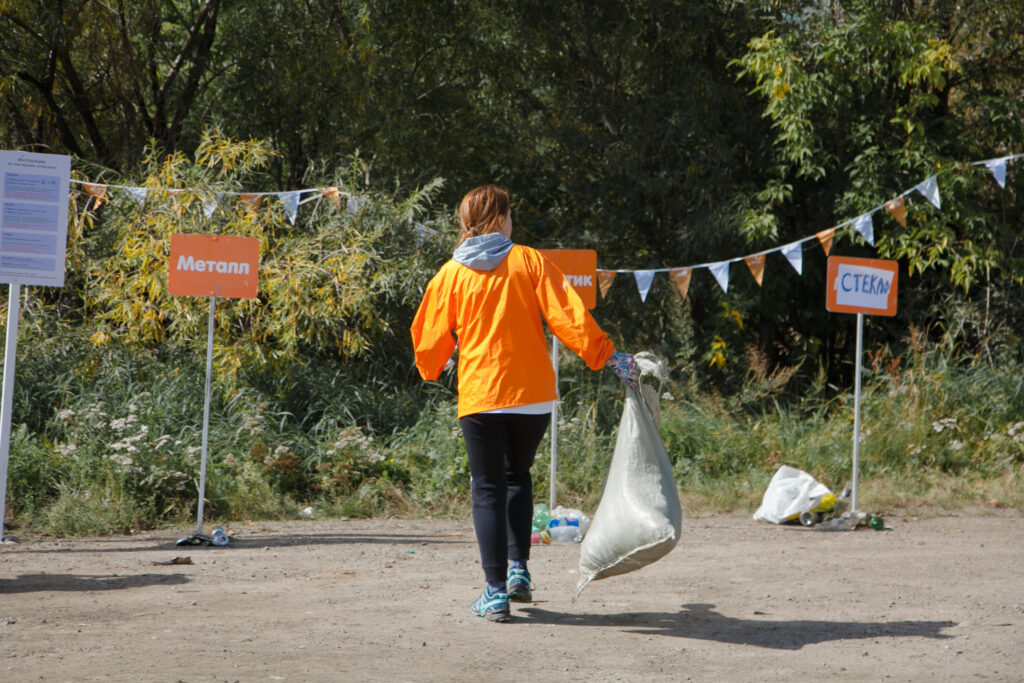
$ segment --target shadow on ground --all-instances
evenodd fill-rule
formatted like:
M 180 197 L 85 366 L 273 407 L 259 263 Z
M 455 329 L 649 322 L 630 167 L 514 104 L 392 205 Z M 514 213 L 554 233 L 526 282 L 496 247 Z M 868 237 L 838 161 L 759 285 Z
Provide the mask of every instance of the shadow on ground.
M 62 591 L 99 591 L 128 589 L 156 585 L 170 585 L 187 583 L 190 578 L 181 574 L 144 574 L 123 576 L 119 575 L 36 574 L 24 574 L 12 579 L 0 579 L 0 594 L 9 594 L 33 592 Z
M 26 544 L 10 553 L 76 553 L 125 552 L 171 550 L 208 550 L 212 552 L 229 552 L 233 549 L 272 548 L 318 545 L 371 544 L 418 545 L 425 544 L 476 544 L 471 535 L 442 538 L 428 535 L 396 534 L 385 533 L 379 534 L 354 532 L 343 534 L 328 533 L 320 534 L 315 533 L 286 535 L 276 534 L 272 535 L 246 534 L 233 537 L 228 546 L 222 547 L 198 544 L 177 546 L 178 539 L 151 539 L 144 541 L 122 537 L 103 537 L 87 541 L 75 540 L 76 547 L 49 547 L 60 542 L 47 543 L 42 547 L 38 544 Z
M 576 614 L 554 612 L 534 607 L 521 609 L 526 622 L 552 625 L 620 627 L 628 632 L 669 636 L 785 650 L 798 650 L 808 645 L 834 641 L 890 637 L 953 638 L 940 631 L 955 626 L 957 622 L 945 621 L 851 622 L 820 620 L 784 620 L 750 619 L 726 616 L 714 610 L 714 604 L 685 604 L 679 612 L 650 612 L 607 614 Z

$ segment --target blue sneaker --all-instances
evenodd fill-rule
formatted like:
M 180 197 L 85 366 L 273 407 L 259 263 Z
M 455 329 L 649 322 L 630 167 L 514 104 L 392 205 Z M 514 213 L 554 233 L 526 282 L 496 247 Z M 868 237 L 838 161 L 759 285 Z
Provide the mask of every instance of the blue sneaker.
M 508 600 L 518 602 L 532 602 L 532 583 L 530 573 L 525 569 L 517 567 L 513 567 L 509 571 L 507 579 L 507 584 Z
M 509 596 L 507 592 L 493 590 L 488 586 L 482 595 L 472 604 L 472 614 L 483 617 L 489 621 L 498 622 L 507 622 L 510 618 Z

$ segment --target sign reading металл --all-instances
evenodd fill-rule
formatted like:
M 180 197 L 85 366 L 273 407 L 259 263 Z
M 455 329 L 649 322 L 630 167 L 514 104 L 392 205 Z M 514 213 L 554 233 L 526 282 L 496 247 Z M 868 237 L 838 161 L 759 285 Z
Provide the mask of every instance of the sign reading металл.
M 71 160 L 69 156 L 5 150 L 0 150 L 0 283 L 63 287 L 65 274 L 65 259 Z
M 171 236 L 169 267 L 168 290 L 171 295 L 196 296 L 212 296 L 220 298 L 256 298 L 258 290 L 259 239 L 250 237 L 177 233 Z
M 831 312 L 859 313 L 871 315 L 895 316 L 897 307 L 898 264 L 897 261 L 833 256 L 828 259 L 827 293 L 826 308 Z

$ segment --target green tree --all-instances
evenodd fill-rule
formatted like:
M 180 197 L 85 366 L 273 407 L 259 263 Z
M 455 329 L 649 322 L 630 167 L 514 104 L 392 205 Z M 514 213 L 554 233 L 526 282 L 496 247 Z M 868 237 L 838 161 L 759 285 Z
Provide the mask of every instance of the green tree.
M 908 225 L 904 229 L 883 211 L 875 214 L 876 250 L 862 253 L 898 259 L 906 267 L 900 319 L 889 325 L 896 343 L 909 322 L 937 332 L 952 332 L 953 344 L 968 342 L 967 350 L 988 349 L 1001 319 L 1003 333 L 1020 329 L 1020 315 L 1012 305 L 1024 272 L 1018 229 L 1024 210 L 1019 173 L 1001 191 L 984 168 L 966 167 L 962 163 L 1017 152 L 1024 130 L 1020 115 L 1024 69 L 1024 8 L 1017 3 L 885 2 L 877 0 L 856 0 L 842 3 L 773 3 L 778 10 L 771 30 L 750 41 L 748 52 L 734 63 L 763 104 L 763 114 L 774 128 L 773 159 L 768 178 L 745 214 L 743 232 L 752 245 L 783 241 L 849 220 L 936 174 L 942 197 L 941 212 L 916 194 L 908 199 Z M 845 328 L 834 326 L 826 346 L 840 349 L 849 345 Z M 859 251 L 863 242 L 847 229 L 841 249 Z
M 176 149 L 190 132 L 197 143 L 197 105 L 205 99 L 217 72 L 218 54 L 215 37 L 223 1 L 144 0 L 140 1 L 11 0 L 0 5 L 0 75 L 0 133 L 5 145 L 34 148 L 70 154 L 106 165 L 133 165 L 149 138 L 168 149 Z

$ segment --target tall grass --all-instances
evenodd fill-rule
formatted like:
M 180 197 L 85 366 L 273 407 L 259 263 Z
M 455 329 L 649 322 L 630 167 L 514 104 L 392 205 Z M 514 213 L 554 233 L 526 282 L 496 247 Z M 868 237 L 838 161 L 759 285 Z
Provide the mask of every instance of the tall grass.
M 206 511 L 208 521 L 292 517 L 309 504 L 321 515 L 466 515 L 469 507 L 469 471 L 455 413 L 454 379 L 446 374 L 438 382 L 368 387 L 359 372 L 338 361 L 315 366 L 267 366 L 243 374 L 232 392 L 214 391 L 210 429 Z M 27 328 L 21 344 L 33 350 L 19 366 L 9 480 L 9 507 L 15 522 L 39 534 L 113 533 L 194 521 L 201 440 L 204 369 L 200 357 L 188 351 L 158 352 L 88 338 L 74 329 Z M 863 387 L 860 501 L 862 509 L 987 507 L 1024 508 L 1024 374 L 991 364 L 955 365 L 941 349 L 911 350 L 906 363 L 869 365 Z M 751 512 L 756 507 L 771 476 L 782 463 L 804 469 L 837 492 L 851 479 L 853 393 L 814 391 L 797 399 L 783 394 L 784 382 L 754 371 L 742 391 L 726 398 L 679 380 L 660 385 L 662 435 L 689 513 L 718 510 Z M 596 506 L 615 441 L 624 390 L 610 372 L 592 372 L 569 355 L 563 359 L 558 438 L 558 502 L 590 511 Z M 541 445 L 534 471 L 535 499 L 546 501 L 550 492 L 550 433 Z

